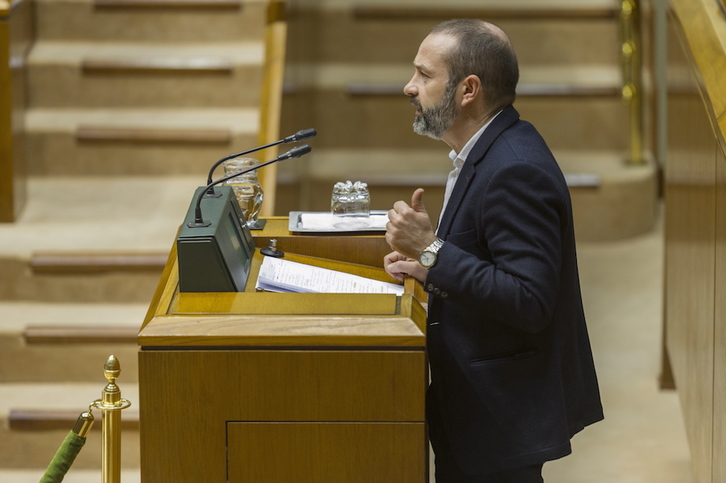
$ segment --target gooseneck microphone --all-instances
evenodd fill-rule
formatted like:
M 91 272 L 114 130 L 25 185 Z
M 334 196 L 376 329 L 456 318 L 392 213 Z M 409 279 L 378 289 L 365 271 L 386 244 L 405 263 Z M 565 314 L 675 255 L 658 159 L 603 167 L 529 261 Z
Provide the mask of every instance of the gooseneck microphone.
M 309 139 L 316 136 L 317 132 L 314 128 L 301 130 L 296 133 L 278 141 L 269 144 L 226 156 L 214 163 L 210 169 L 207 180 L 207 185 L 212 185 L 212 176 L 215 169 L 223 162 L 233 158 L 258 151 L 281 144 L 285 144 L 302 141 Z M 213 195 L 213 190 L 206 193 L 208 195 Z
M 261 164 L 219 179 L 216 181 L 210 181 L 204 189 L 202 190 L 197 198 L 195 208 L 195 221 L 187 224 L 188 228 L 206 227 L 211 225 L 211 222 L 203 220 L 201 206 L 201 202 L 208 190 L 219 184 L 223 183 L 231 179 L 249 172 L 277 162 L 286 160 L 292 158 L 298 158 L 311 152 L 312 148 L 306 144 L 305 145 L 297 146 L 274 159 Z M 315 135 L 315 129 L 304 130 L 307 131 L 313 131 L 313 134 L 307 137 L 311 137 Z M 305 131 L 301 131 L 295 135 L 288 137 L 290 138 L 304 132 Z M 233 155 L 229 157 L 234 157 L 238 155 Z

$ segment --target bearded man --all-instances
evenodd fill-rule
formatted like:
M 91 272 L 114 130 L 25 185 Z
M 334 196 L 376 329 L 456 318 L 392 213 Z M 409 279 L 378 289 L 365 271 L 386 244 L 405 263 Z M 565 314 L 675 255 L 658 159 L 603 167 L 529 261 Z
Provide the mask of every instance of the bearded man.
M 507 35 L 495 25 L 477 20 L 454 20 L 437 25 L 423 41 L 414 60 L 415 73 L 403 90 L 417 109 L 413 131 L 446 142 L 455 167 L 449 176 L 442 214 L 435 230 L 422 201 L 423 189 L 414 191 L 410 205 L 399 200 L 390 211 L 386 239 L 394 251 L 383 259 L 386 272 L 400 281 L 407 275 L 420 280 L 428 294 L 427 348 L 432 378 L 427 394 L 427 423 L 435 457 L 437 482 L 518 483 L 542 482 L 542 464 L 571 453 L 570 437 L 587 426 L 604 418 L 580 291 L 571 202 L 565 179 L 546 143 L 532 125 L 520 119 L 513 105 L 519 73 L 516 56 Z

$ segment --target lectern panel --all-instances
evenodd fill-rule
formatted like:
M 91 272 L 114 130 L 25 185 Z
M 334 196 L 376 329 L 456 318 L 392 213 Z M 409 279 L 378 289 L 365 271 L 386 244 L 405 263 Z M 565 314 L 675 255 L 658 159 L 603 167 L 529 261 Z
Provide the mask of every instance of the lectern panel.
M 408 483 L 424 483 L 426 479 L 426 438 L 424 423 L 383 423 L 371 424 L 349 423 L 262 423 L 229 422 L 228 427 L 228 463 L 230 483 L 254 482 L 259 483 L 276 483 L 285 482 L 308 483 L 331 482 L 360 483 L 383 482 Z
M 424 397 L 426 382 L 425 354 L 422 349 L 408 351 L 334 350 L 143 350 L 139 355 L 140 414 L 142 423 L 141 440 L 141 470 L 146 482 L 173 481 L 177 483 L 197 483 L 203 481 L 221 481 L 226 471 L 226 431 L 228 421 L 260 422 L 259 431 L 273 430 L 270 441 L 280 438 L 279 427 L 267 423 L 279 421 L 306 423 L 311 421 L 320 422 L 373 425 L 369 430 L 359 429 L 370 439 L 387 447 L 402 438 L 408 446 L 402 446 L 415 460 L 426 456 L 423 442 L 412 443 L 415 438 L 406 429 L 401 436 L 395 431 L 388 435 L 382 428 L 398 424 L 405 428 L 424 424 Z M 329 431 L 321 433 L 327 445 L 333 445 L 333 434 Z M 408 481 L 384 478 L 367 481 Z M 299 426 L 285 425 L 296 432 Z M 324 479 L 316 481 L 358 481 Z

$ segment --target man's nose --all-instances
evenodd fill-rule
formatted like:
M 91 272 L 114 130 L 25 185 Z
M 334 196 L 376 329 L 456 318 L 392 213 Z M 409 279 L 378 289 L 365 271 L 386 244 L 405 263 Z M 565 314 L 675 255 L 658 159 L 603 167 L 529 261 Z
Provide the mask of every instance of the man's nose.
M 404 94 L 410 97 L 416 96 L 418 94 L 418 90 L 414 84 L 412 79 L 405 85 L 403 90 Z

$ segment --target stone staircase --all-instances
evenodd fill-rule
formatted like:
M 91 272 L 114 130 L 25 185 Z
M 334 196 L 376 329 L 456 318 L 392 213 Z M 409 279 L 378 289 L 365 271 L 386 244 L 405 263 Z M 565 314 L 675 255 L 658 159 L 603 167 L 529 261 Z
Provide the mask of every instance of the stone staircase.
M 296 191 L 287 199 L 278 199 L 278 209 L 327 210 L 332 183 L 347 179 L 367 181 L 371 190 L 372 204 L 375 209 L 387 209 L 398 199 L 408 200 L 415 187 L 426 187 L 425 204 L 435 217 L 440 208 L 446 175 L 451 168 L 446 145 L 412 133 L 413 109 L 401 91 L 413 72 L 412 62 L 419 44 L 434 24 L 455 17 L 479 17 L 498 24 L 509 34 L 519 57 L 521 79 L 515 107 L 542 132 L 570 180 L 579 240 L 611 240 L 629 237 L 650 230 L 655 220 L 658 170 L 652 161 L 639 166 L 628 165 L 629 131 L 628 110 L 621 98 L 619 2 L 611 0 L 520 0 L 485 2 L 471 0 L 399 2 L 350 0 L 337 2 L 301 2 L 300 27 L 291 26 L 290 39 L 307 36 L 290 47 L 288 63 L 296 67 L 290 70 L 282 131 L 286 131 L 296 124 L 311 124 L 319 130 L 314 158 L 281 166 L 279 182 Z
M 139 481 L 139 445 L 137 345 L 135 339 L 194 189 L 205 181 L 210 164 L 223 156 L 256 145 L 260 131 L 266 26 L 270 2 L 264 0 L 34 0 L 36 40 L 28 59 L 28 106 L 25 125 L 29 151 L 27 204 L 17 223 L 0 225 L 0 378 L 0 481 L 37 482 L 79 414 L 100 396 L 105 383 L 102 364 L 113 353 L 123 368 L 118 384 L 133 406 L 123 412 L 122 456 L 124 483 Z M 99 481 L 101 461 L 101 412 L 95 409 L 96 424 L 65 482 Z
M 193 190 L 204 181 L 209 164 L 225 155 L 257 144 L 267 0 L 35 0 L 37 40 L 30 56 L 26 125 L 29 150 L 28 202 L 17 224 L 0 226 L 0 336 L 0 482 L 36 482 L 80 412 L 99 396 L 106 382 L 101 371 L 106 358 L 113 353 L 123 366 L 119 382 L 124 397 L 138 403 L 135 333 L 141 323 Z M 400 91 L 411 74 L 411 63 L 419 43 L 433 23 L 455 16 L 489 17 L 510 33 L 522 63 L 522 83 L 516 107 L 543 132 L 570 178 L 581 240 L 626 237 L 649 230 L 654 220 L 657 170 L 651 165 L 626 166 L 628 114 L 620 100 L 615 5 L 609 0 L 512 0 L 483 3 L 473 0 L 413 1 L 298 1 L 302 15 L 290 15 L 289 58 L 281 132 L 286 135 L 311 126 L 319 130 L 311 157 L 281 165 L 275 214 L 301 209 L 327 210 L 332 182 L 347 179 L 368 180 L 375 208 L 387 208 L 419 186 L 427 187 L 426 204 L 436 214 L 449 167 L 446 146 L 411 134 L 412 109 Z M 123 482 L 139 482 L 138 405 L 123 411 Z M 65 481 L 83 483 L 100 479 L 100 414 L 96 410 L 97 426 Z
M 203 174 L 213 161 L 241 147 L 254 145 L 258 133 L 266 6 L 265 0 L 208 2 L 204 0 L 175 2 L 152 0 L 148 2 L 75 0 L 36 0 L 37 40 L 29 58 L 29 108 L 26 122 L 31 176 L 90 176 Z

